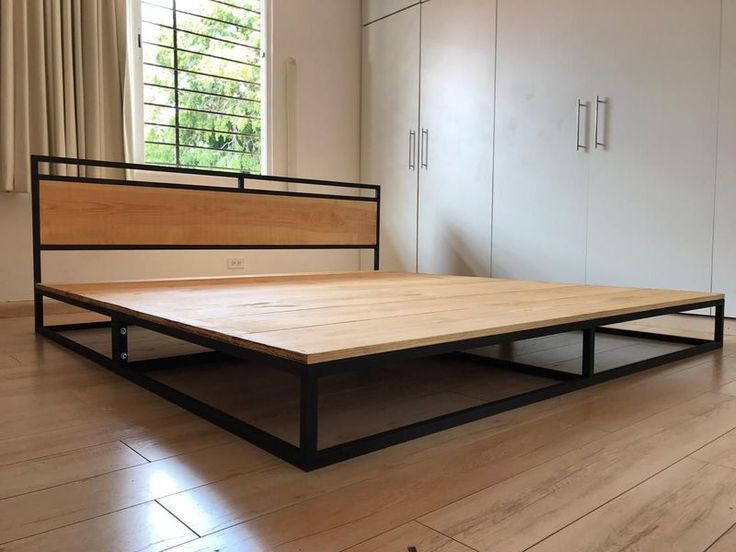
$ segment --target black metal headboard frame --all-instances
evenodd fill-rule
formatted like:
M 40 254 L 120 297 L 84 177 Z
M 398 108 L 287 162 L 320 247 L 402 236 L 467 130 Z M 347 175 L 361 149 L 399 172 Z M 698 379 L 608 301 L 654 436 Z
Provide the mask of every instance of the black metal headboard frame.
M 31 161 L 34 304 L 34 311 L 37 329 L 43 325 L 43 295 L 35 288 L 42 280 L 41 252 L 46 250 L 67 251 L 94 250 L 198 250 L 224 249 L 228 250 L 245 249 L 255 250 L 298 249 L 370 249 L 373 253 L 373 268 L 378 271 L 380 250 L 380 186 L 359 183 L 253 174 L 241 172 L 193 169 L 175 166 L 167 166 L 37 155 L 31 155 Z M 344 244 L 275 245 L 233 244 L 192 245 L 106 244 L 41 244 L 39 187 L 41 181 L 65 181 L 79 183 L 102 184 L 212 191 L 226 193 L 253 194 L 367 201 L 376 203 L 376 230 L 375 243 L 362 245 Z M 79 175 L 83 174 L 82 167 L 97 169 L 135 170 L 206 177 L 228 178 L 234 180 L 236 186 L 229 187 L 155 182 L 135 179 L 60 175 L 49 169 L 54 165 L 75 166 Z M 323 193 L 314 191 L 257 189 L 245 186 L 247 181 L 292 184 L 309 187 L 313 190 L 317 187 L 335 188 L 336 193 Z M 349 195 L 345 193 L 337 193 L 340 189 L 361 195 Z M 371 196 L 363 195 L 366 191 L 373 192 Z M 47 170 L 42 172 L 44 163 Z

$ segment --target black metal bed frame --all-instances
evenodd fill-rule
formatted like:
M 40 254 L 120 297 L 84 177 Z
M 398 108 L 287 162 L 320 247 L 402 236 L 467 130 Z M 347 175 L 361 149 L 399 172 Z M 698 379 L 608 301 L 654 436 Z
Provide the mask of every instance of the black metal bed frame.
M 581 322 L 557 324 L 548 327 L 464 340 L 313 364 L 304 364 L 257 352 L 63 295 L 36 285 L 34 294 L 36 332 L 126 378 L 304 470 L 312 470 L 462 424 L 654 367 L 718 349 L 723 346 L 724 322 L 724 300 L 720 299 L 693 304 L 645 310 L 630 314 L 602 317 Z M 352 370 L 362 370 L 381 363 L 450 354 L 457 354 L 496 366 L 556 380 L 555 384 L 385 431 L 322 449 L 318 448 L 318 398 L 320 378 Z M 299 445 L 293 444 L 148 376 L 149 371 L 212 360 L 223 357 L 256 360 L 296 375 L 300 380 Z M 370 185 L 250 175 L 42 156 L 32 156 L 34 283 L 41 284 L 41 250 L 117 249 L 211 249 L 207 246 L 124 246 L 40 245 L 39 179 L 200 189 L 204 187 L 93 178 L 40 175 L 39 163 L 52 163 L 125 169 L 136 169 L 210 176 L 228 176 L 237 178 L 239 192 L 289 194 L 293 192 L 245 190 L 244 179 L 289 182 L 374 190 L 375 198 L 363 198 L 380 203 L 380 187 Z M 568 332 L 582 332 L 582 371 L 577 374 L 505 360 L 494 359 L 462 352 L 477 348 Z M 686 345 L 686 348 L 600 372 L 595 371 L 595 336 L 600 333 Z M 704 308 L 715 308 L 714 335 L 712 340 L 607 327 L 614 324 Z M 128 358 L 128 326 L 136 326 L 210 349 L 206 352 L 156 359 L 133 361 Z M 110 317 L 110 321 L 75 324 L 44 325 L 43 302 L 44 296 Z M 112 355 L 108 357 L 66 336 L 62 332 L 94 328 L 110 328 Z M 273 246 L 228 246 L 222 249 L 277 249 Z M 374 269 L 378 269 L 379 244 L 376 240 L 374 251 Z M 289 246 L 285 248 L 328 249 L 331 245 L 319 246 Z M 318 194 L 322 197 L 356 197 Z M 232 189 L 212 188 L 231 193 Z

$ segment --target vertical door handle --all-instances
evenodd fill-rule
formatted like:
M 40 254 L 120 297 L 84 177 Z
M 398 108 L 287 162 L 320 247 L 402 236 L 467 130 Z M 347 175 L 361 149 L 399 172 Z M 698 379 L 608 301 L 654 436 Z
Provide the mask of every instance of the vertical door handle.
M 581 144 L 580 142 L 581 134 L 580 130 L 581 116 L 581 109 L 587 109 L 587 103 L 583 103 L 579 97 L 577 103 L 577 113 L 576 136 L 576 151 L 587 150 L 587 147 L 585 143 Z
M 601 148 L 606 150 L 606 145 L 604 141 L 599 141 L 599 112 L 600 110 L 599 105 L 608 103 L 606 99 L 602 99 L 600 96 L 596 96 L 595 115 L 595 122 L 594 139 L 595 149 Z
M 420 144 L 420 159 L 421 167 L 428 170 L 428 156 L 429 134 L 429 130 L 423 128 L 421 131 L 421 135 L 422 141 Z
M 409 134 L 409 170 L 416 170 L 416 131 L 410 129 Z

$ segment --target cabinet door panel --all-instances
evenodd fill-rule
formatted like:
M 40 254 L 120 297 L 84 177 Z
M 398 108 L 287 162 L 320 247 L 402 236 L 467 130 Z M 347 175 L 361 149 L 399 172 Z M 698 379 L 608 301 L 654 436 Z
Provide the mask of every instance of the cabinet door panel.
M 363 28 L 363 76 L 361 164 L 361 178 L 364 182 L 381 185 L 380 253 L 380 267 L 384 270 L 416 271 L 417 213 L 417 171 L 409 167 L 410 155 L 409 132 L 417 132 L 419 103 L 419 41 L 420 9 L 418 5 Z
M 495 20 L 495 0 L 433 0 L 422 5 L 421 70 L 421 131 L 423 158 L 419 171 L 419 239 L 418 262 L 420 272 L 490 276 L 490 271 L 493 129 Z
M 589 98 L 591 61 L 588 51 L 590 29 L 587 0 L 499 0 L 498 16 L 497 69 L 492 269 L 493 276 L 559 281 L 584 282 L 585 274 L 588 152 L 576 149 L 577 125 L 576 110 L 577 98 Z M 580 141 L 589 145 L 590 108 L 581 110 Z
M 718 166 L 716 196 L 713 277 L 713 291 L 726 293 L 726 315 L 736 317 L 736 104 L 733 100 L 736 96 L 736 0 L 724 0 L 723 9 L 721 67 L 721 82 L 718 150 Z
M 386 16 L 392 14 L 419 2 L 419 0 L 362 0 L 362 21 L 364 25 Z
M 599 19 L 594 25 L 600 32 L 592 45 L 598 61 L 594 67 L 595 93 L 605 97 L 608 101 L 602 114 L 602 128 L 607 148 L 593 153 L 591 169 L 587 274 L 589 283 L 705 290 L 710 288 L 718 94 L 720 0 L 651 0 L 644 3 L 634 0 L 607 1 L 597 0 L 589 8 Z

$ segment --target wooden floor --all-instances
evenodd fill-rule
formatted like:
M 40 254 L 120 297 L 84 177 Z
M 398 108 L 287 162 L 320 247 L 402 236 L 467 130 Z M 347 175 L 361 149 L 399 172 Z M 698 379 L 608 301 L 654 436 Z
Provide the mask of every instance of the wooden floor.
M 729 552 L 736 549 L 736 337 L 727 337 L 725 349 L 539 403 L 309 473 L 298 470 L 62 348 L 33 335 L 31 318 L 0 319 L 0 551 L 257 551 L 328 552 L 407 551 L 413 545 L 418 552 L 605 551 Z M 419 386 L 411 376 L 417 366 L 400 366 L 362 379 L 335 381 L 326 398 L 327 417 L 334 404 L 332 434 L 336 438 L 363 421 L 368 430 L 470 402 L 491 393 L 510 393 L 546 383 L 501 371 L 483 371 L 434 360 Z M 511 353 L 522 361 L 572 367 L 580 354 L 576 335 L 520 343 Z M 676 329 L 691 336 L 711 336 L 710 321 L 697 317 L 670 317 L 648 321 L 648 327 Z M 597 352 L 610 360 L 651 353 L 643 344 L 624 345 L 611 341 Z M 222 396 L 232 386 L 232 366 L 207 372 L 207 392 Z M 176 345 L 140 335 L 137 353 L 166 352 Z M 266 423 L 289 426 L 281 411 L 274 411 Z M 184 370 L 177 381 L 185 386 L 198 375 Z M 349 424 L 339 418 L 346 404 L 354 405 Z M 235 397 L 245 398 L 248 389 L 232 388 Z M 53 314 L 51 322 L 69 321 L 67 316 Z M 363 394 L 362 406 L 351 399 Z M 261 396 L 261 413 L 268 406 Z

